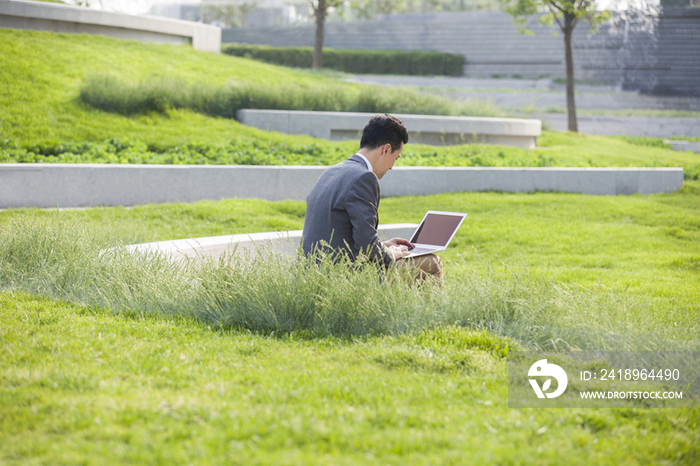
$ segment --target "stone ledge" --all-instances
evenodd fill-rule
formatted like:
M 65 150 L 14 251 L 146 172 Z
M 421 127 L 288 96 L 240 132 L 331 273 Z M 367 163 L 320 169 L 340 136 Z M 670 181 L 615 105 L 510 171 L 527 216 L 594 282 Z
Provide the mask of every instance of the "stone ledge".
M 696 153 L 700 153 L 700 141 L 693 141 L 671 140 L 664 140 L 664 143 L 669 144 L 674 150 L 679 151 L 691 151 Z
M 677 191 L 683 186 L 683 168 L 598 168 L 536 167 L 400 167 L 393 170 L 386 182 L 382 181 L 382 192 L 389 196 L 424 195 L 452 192 L 466 192 L 496 191 L 525 193 L 540 192 L 560 192 L 596 195 L 624 195 L 665 193 Z
M 227 253 L 235 253 L 239 255 L 253 254 L 266 249 L 279 253 L 291 256 L 297 253 L 302 235 L 302 229 L 292 231 L 256 233 L 185 239 L 129 245 L 125 248 L 129 251 L 137 251 L 147 253 L 158 253 L 175 260 L 181 259 L 186 257 L 190 258 L 207 257 L 216 259 Z M 408 238 L 413 234 L 418 224 L 388 224 L 379 226 L 380 237 L 384 240 L 396 237 Z
M 231 198 L 256 198 L 273 201 L 284 200 L 304 200 L 326 166 L 241 166 L 193 165 L 45 164 L 0 164 L 0 208 L 33 207 L 78 207 L 126 205 L 174 202 L 190 202 Z M 382 197 L 480 191 L 525 192 L 549 191 L 601 195 L 669 193 L 683 187 L 683 168 L 539 168 L 495 167 L 395 167 L 381 182 Z
M 215 53 L 220 53 L 221 45 L 221 29 L 213 26 L 187 21 L 147 16 L 138 16 L 51 3 L 11 0 L 0 0 L 0 27 L 6 28 L 44 30 L 68 33 L 83 33 L 149 42 L 156 42 L 178 44 L 189 43 L 197 50 Z
M 532 119 L 493 118 L 396 114 L 405 124 L 409 132 L 409 142 L 433 145 L 450 145 L 474 142 L 529 148 L 536 148 L 536 138 L 541 135 L 541 121 Z M 360 140 L 363 129 L 374 113 L 333 112 L 242 109 L 236 112 L 236 119 L 243 124 L 265 130 L 291 134 L 302 134 L 322 139 L 339 140 Z

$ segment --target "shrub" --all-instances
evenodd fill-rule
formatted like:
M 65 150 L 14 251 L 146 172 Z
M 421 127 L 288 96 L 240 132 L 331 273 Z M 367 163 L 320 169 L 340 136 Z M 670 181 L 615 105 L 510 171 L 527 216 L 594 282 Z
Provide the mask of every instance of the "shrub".
M 324 49 L 323 62 L 325 68 L 351 73 L 364 74 L 428 75 L 462 76 L 465 59 L 463 55 L 429 51 L 366 50 Z M 255 45 L 228 44 L 221 47 L 224 53 L 234 56 L 250 58 L 278 65 L 299 68 L 311 68 L 313 51 L 312 47 L 275 47 Z
M 22 146 L 8 140 L 0 141 L 0 163 L 101 163 L 245 165 L 331 165 L 347 158 L 349 151 L 356 149 L 344 143 L 309 142 L 302 139 L 298 142 L 292 139 L 281 140 L 277 139 L 265 140 L 255 138 L 237 137 L 224 144 L 215 144 L 199 142 L 191 142 L 176 145 L 148 144 L 138 140 L 115 138 L 94 142 L 69 143 L 45 143 Z M 523 149 L 484 145 L 473 145 L 442 147 L 417 146 L 410 144 L 402 153 L 401 166 L 480 166 L 527 167 L 571 166 L 566 160 Z M 700 164 L 689 164 L 684 167 L 684 177 L 687 181 L 700 179 Z M 654 162 L 651 166 L 673 166 Z M 590 162 L 585 166 L 597 166 Z
M 80 163 L 185 164 L 198 165 L 203 164 L 224 165 L 328 165 L 347 159 L 348 151 L 341 146 L 322 146 L 314 143 L 294 145 L 254 140 L 249 138 L 236 138 L 223 145 L 194 142 L 172 146 L 149 145 L 137 140 L 114 138 L 97 142 L 36 144 L 23 147 L 9 141 L 0 144 L 0 163 Z

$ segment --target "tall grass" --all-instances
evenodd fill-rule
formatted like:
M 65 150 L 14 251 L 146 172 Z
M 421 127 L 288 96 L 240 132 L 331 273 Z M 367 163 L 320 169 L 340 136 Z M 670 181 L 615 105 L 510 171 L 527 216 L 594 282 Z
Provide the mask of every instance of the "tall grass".
M 429 283 L 412 287 L 409 280 L 383 272 L 372 266 L 356 267 L 346 263 L 336 263 L 326 257 L 288 258 L 268 252 L 249 257 L 230 254 L 216 260 L 204 258 L 184 261 L 173 261 L 160 255 L 130 252 L 116 240 L 94 232 L 77 222 L 71 224 L 49 216 L 40 220 L 15 220 L 0 228 L 0 289 L 25 291 L 90 306 L 104 307 L 116 312 L 186 316 L 216 325 L 245 328 L 263 332 L 302 332 L 313 336 L 336 335 L 352 336 L 403 333 L 443 325 L 458 325 L 512 338 L 527 348 L 554 349 L 667 349 L 672 346 L 661 331 L 654 331 L 645 320 L 645 304 L 623 294 L 602 290 L 578 290 L 545 279 L 518 268 L 481 275 L 458 263 L 448 268 L 448 279 L 443 289 Z
M 272 86 L 266 83 L 246 82 L 230 82 L 222 86 L 202 84 L 193 85 L 179 79 L 155 78 L 132 84 L 124 82 L 109 74 L 100 74 L 89 76 L 80 91 L 80 99 L 87 104 L 105 111 L 129 115 L 151 112 L 164 112 L 169 109 L 187 109 L 218 117 L 235 118 L 236 111 L 241 108 L 350 112 L 423 114 L 430 115 L 503 116 L 502 110 L 488 103 L 475 100 L 463 102 L 455 102 L 444 97 L 424 94 L 410 88 L 387 88 L 376 86 L 352 86 L 339 83 L 316 83 L 309 85 L 292 82 Z

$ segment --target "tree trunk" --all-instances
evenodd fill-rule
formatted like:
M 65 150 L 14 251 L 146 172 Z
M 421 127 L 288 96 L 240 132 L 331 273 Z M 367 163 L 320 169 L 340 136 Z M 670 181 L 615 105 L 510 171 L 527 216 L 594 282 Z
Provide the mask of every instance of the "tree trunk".
M 315 12 L 316 29 L 314 51 L 312 65 L 314 69 L 321 69 L 323 65 L 322 60 L 324 33 L 324 25 L 327 9 L 326 4 L 326 0 L 318 0 L 318 7 Z
M 564 18 L 565 22 L 564 27 L 564 31 L 566 70 L 566 88 L 567 104 L 568 126 L 568 130 L 572 132 L 578 132 L 574 88 L 574 68 L 572 46 L 572 35 L 574 27 L 574 21 L 576 17 L 574 13 L 564 12 Z

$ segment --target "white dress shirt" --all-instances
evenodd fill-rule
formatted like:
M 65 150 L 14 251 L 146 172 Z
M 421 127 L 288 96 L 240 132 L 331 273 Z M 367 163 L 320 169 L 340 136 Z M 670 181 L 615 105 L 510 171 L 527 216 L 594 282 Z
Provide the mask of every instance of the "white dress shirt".
M 368 170 L 373 171 L 373 168 L 371 164 L 367 158 L 362 154 L 358 152 L 358 153 L 354 154 L 357 155 L 363 159 L 367 166 Z

